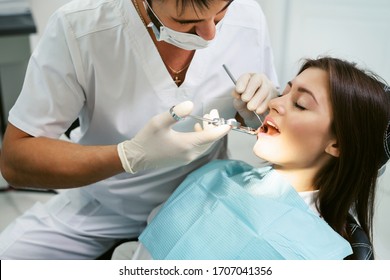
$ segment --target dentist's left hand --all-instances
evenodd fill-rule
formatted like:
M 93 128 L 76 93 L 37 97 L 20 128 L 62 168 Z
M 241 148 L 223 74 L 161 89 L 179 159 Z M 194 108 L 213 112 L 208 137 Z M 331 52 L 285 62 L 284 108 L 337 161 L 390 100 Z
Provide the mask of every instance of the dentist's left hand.
M 118 153 L 123 167 L 126 172 L 135 173 L 142 170 L 167 167 L 176 166 L 189 163 L 202 155 L 213 143 L 221 138 L 229 132 L 231 127 L 227 125 L 207 127 L 207 129 L 184 133 L 175 131 L 171 128 L 175 121 L 169 112 L 165 112 L 152 118 L 140 131 L 133 139 L 122 142 L 117 147 Z M 184 117 L 190 114 L 193 108 L 193 102 L 187 101 L 175 106 L 173 110 L 177 116 Z
M 260 115 L 266 112 L 268 108 L 268 104 L 270 100 L 278 96 L 278 92 L 272 81 L 267 78 L 264 74 L 255 73 L 255 74 L 248 73 L 239 77 L 236 83 L 235 89 L 232 94 L 234 98 L 233 105 L 237 111 L 245 121 L 246 126 L 258 127 L 260 125 L 259 121 L 254 113 L 255 112 Z

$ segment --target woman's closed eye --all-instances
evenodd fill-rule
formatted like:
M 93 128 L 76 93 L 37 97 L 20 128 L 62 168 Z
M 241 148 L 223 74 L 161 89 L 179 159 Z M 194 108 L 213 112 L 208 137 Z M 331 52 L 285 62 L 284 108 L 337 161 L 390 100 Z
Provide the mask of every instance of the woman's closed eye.
M 298 102 L 294 102 L 294 106 L 300 110 L 303 110 L 301 111 L 306 110 L 306 107 L 302 105 L 301 106 Z

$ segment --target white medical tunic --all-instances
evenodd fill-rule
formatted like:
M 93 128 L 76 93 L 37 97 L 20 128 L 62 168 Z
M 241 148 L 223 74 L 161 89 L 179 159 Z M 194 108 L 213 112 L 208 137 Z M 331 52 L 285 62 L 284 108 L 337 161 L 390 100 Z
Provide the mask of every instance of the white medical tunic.
M 33 53 L 27 69 L 25 81 L 21 94 L 9 114 L 9 122 L 32 136 L 58 138 L 66 131 L 73 121 L 79 118 L 81 126 L 71 133 L 71 140 L 82 145 L 113 145 L 132 138 L 153 116 L 166 111 L 172 106 L 186 100 L 191 100 L 195 104 L 193 114 L 201 116 L 213 109 L 218 109 L 220 117 L 231 118 L 235 116 L 231 94 L 234 86 L 221 65 L 226 64 L 237 78 L 246 72 L 263 72 L 277 85 L 270 42 L 264 15 L 258 4 L 252 0 L 235 0 L 229 7 L 225 17 L 219 25 L 215 40 L 210 47 L 196 51 L 183 83 L 179 88 L 169 74 L 150 36 L 130 0 L 74 0 L 55 12 L 50 19 L 44 34 Z M 225 139 L 214 145 L 207 155 L 193 163 L 177 168 L 140 172 L 134 175 L 123 173 L 83 188 L 69 190 L 73 196 L 77 194 L 88 200 L 92 199 L 102 207 L 128 220 L 128 227 L 114 237 L 121 238 L 135 236 L 141 231 L 151 210 L 165 200 L 189 172 L 215 158 L 226 157 L 226 143 Z M 112 228 L 106 234 L 109 238 L 117 226 L 114 221 L 107 221 L 105 226 L 100 220 L 95 228 Z M 176 124 L 175 129 L 182 131 L 192 130 L 194 122 L 187 120 Z

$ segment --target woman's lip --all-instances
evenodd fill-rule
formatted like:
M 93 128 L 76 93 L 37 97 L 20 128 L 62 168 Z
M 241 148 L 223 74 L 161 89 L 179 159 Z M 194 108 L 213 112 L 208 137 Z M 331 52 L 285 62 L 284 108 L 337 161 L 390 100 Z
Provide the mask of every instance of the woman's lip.
M 267 124 L 268 122 L 272 123 L 273 127 L 274 125 L 279 131 L 279 128 L 274 120 L 273 120 L 268 114 L 264 120 L 264 124 Z
M 263 132 L 262 132 L 260 129 L 257 134 L 258 138 L 260 135 L 265 136 L 273 136 L 268 134 L 267 133 Z
M 262 127 L 265 125 L 269 125 L 270 122 L 279 132 L 278 134 L 281 134 L 280 133 L 280 131 L 278 126 L 274 120 L 268 115 L 264 120 L 264 125 L 260 127 L 259 128 L 257 132 L 257 136 L 259 137 L 260 135 L 273 136 L 277 135 L 277 134 L 274 134 L 272 135 L 265 132 L 263 132 Z

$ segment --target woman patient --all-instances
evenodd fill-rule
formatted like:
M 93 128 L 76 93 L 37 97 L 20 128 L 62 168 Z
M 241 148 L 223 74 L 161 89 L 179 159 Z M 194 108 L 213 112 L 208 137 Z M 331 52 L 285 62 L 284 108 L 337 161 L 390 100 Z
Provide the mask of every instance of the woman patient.
M 346 232 L 347 213 L 352 213 L 358 220 L 365 232 L 371 237 L 375 188 L 378 170 L 387 159 L 383 141 L 390 117 L 390 94 L 384 85 L 375 75 L 359 69 L 353 64 L 336 58 L 325 57 L 305 61 L 297 76 L 287 84 L 281 96 L 269 101 L 269 112 L 262 127 L 258 130 L 257 141 L 253 149 L 257 156 L 269 162 L 269 166 L 256 168 L 240 161 L 226 160 L 212 162 L 189 175 L 162 207 L 151 215 L 151 220 L 140 238 L 140 244 L 133 259 L 343 259 L 352 253 Z

